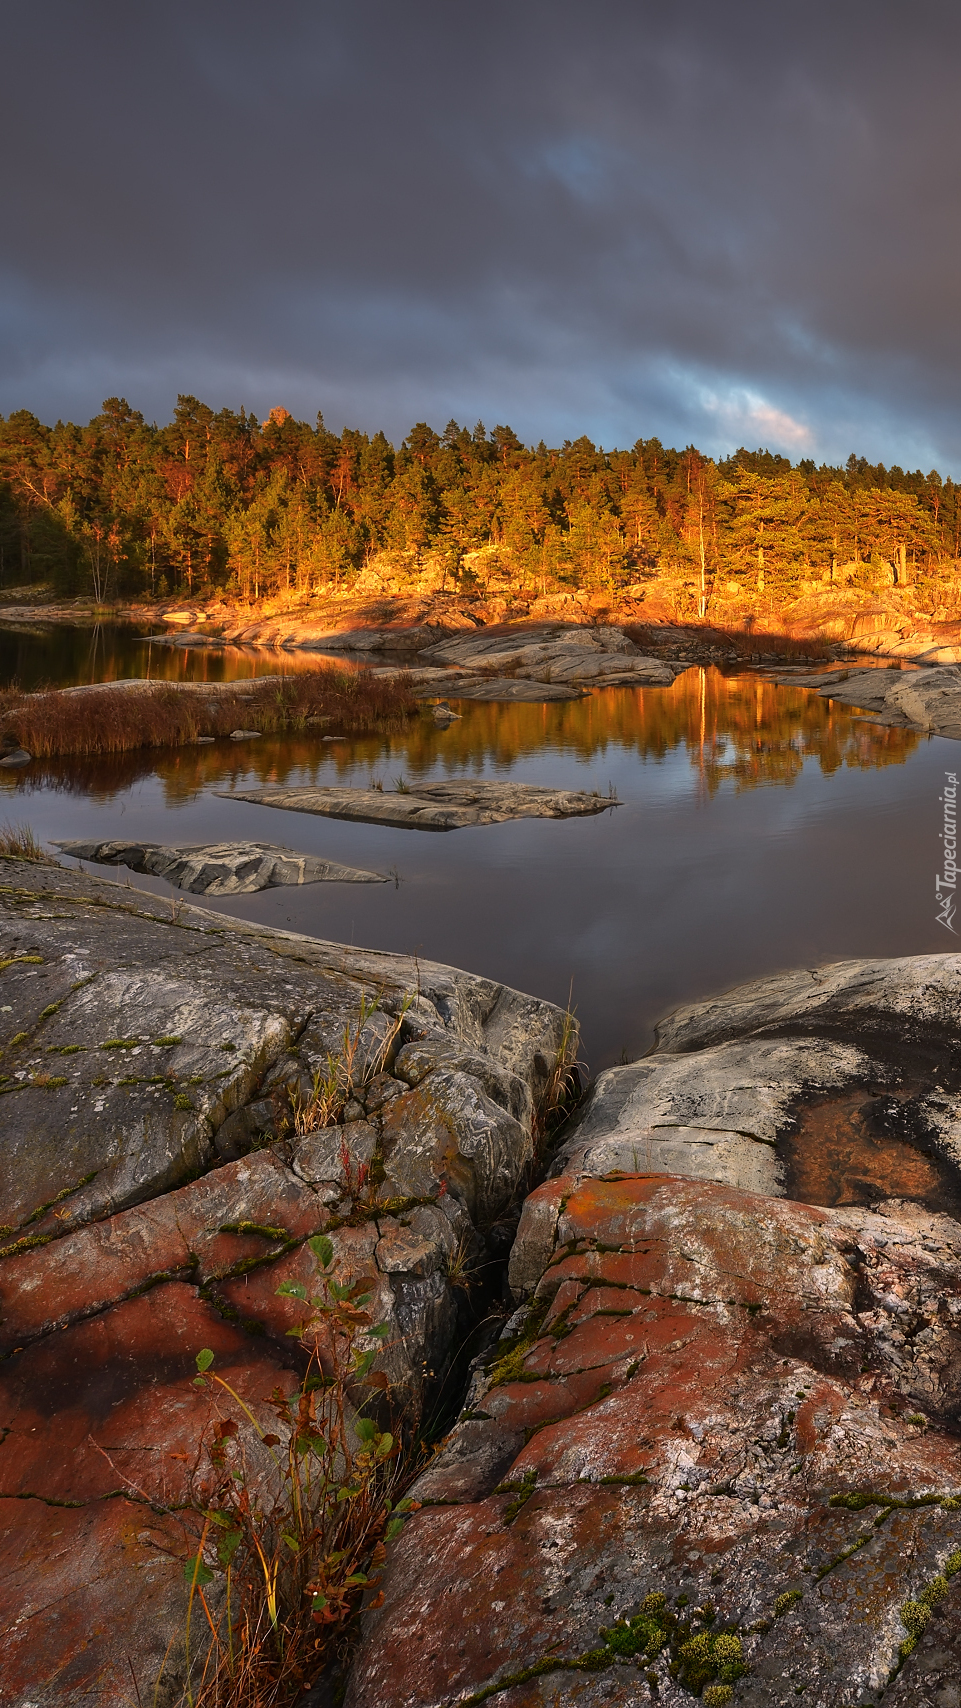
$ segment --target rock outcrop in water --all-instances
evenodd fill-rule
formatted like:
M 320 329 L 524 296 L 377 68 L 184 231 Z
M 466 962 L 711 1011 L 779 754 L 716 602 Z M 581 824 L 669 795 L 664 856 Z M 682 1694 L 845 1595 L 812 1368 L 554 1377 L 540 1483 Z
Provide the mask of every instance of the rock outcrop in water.
M 212 1348 L 222 1372 L 251 1403 L 296 1379 L 298 1348 L 287 1336 L 303 1308 L 276 1288 L 312 1278 L 308 1236 L 327 1230 L 344 1273 L 375 1278 L 374 1316 L 389 1330 L 378 1361 L 407 1419 L 415 1419 L 469 1324 L 457 1266 L 483 1267 L 501 1247 L 501 1223 L 531 1163 L 533 1118 L 570 1028 L 558 1008 L 452 969 L 255 927 L 60 868 L 3 862 L 0 901 L 3 1079 L 0 1083 L 0 1344 L 0 1693 L 9 1703 L 61 1708 L 150 1700 L 169 1643 L 167 1703 L 182 1661 L 183 1561 L 196 1547 L 185 1506 L 208 1408 L 189 1382 L 198 1350 Z M 300 1121 L 334 1057 L 348 1066 L 335 1135 Z
M 52 844 L 70 858 L 97 864 L 122 865 L 134 871 L 164 878 L 174 887 L 195 895 L 223 895 L 251 893 L 268 888 L 324 882 L 376 883 L 390 881 L 381 875 L 323 860 L 316 856 L 299 854 L 264 843 L 232 842 L 177 847 L 119 840 L 95 841 L 57 841 Z
M 961 670 L 953 667 L 909 669 L 882 668 L 865 670 L 845 670 L 814 674 L 798 672 L 778 675 L 776 679 L 781 686 L 815 687 L 822 696 L 875 714 L 875 721 L 895 727 L 911 727 L 949 738 L 961 739 Z
M 591 686 L 640 684 L 669 686 L 677 672 L 667 661 L 645 657 L 620 628 L 609 626 L 590 628 L 546 624 L 493 635 L 484 632 L 462 635 L 433 644 L 420 655 L 424 661 L 462 669 L 484 670 L 493 675 L 514 675 L 554 685 Z M 483 697 L 463 687 L 457 691 L 464 697 Z
M 597 814 L 619 804 L 614 796 L 487 780 L 460 781 L 424 782 L 398 792 L 330 786 L 281 788 L 273 787 L 241 791 L 213 791 L 221 797 L 290 810 L 408 829 L 442 831 L 532 817 L 553 819 Z

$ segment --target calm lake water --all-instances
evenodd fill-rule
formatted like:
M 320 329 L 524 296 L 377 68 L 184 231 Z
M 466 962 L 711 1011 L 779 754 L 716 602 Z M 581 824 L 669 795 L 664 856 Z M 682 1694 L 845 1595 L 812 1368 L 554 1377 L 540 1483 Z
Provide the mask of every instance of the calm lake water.
M 801 689 L 780 689 L 752 677 L 692 667 L 669 689 L 609 689 L 581 701 L 548 705 L 460 704 L 463 720 L 440 732 L 426 716 L 403 735 L 324 742 L 317 736 L 230 743 L 108 761 L 49 763 L 3 778 L 0 818 L 28 822 L 40 838 L 121 836 L 179 843 L 243 837 L 265 840 L 395 876 L 384 886 L 317 885 L 201 903 L 218 911 L 332 939 L 448 962 L 576 1008 L 591 1071 L 649 1049 L 656 1021 L 679 1003 L 706 998 L 745 979 L 842 958 L 945 951 L 955 943 L 934 921 L 942 775 L 961 761 L 961 743 L 878 727 Z M 370 783 L 461 776 L 516 779 L 616 794 L 623 804 L 591 819 L 522 821 L 441 834 L 340 822 L 216 798 L 212 791 L 271 783 Z M 98 654 L 90 631 L 57 631 L 49 642 L 0 633 L 0 660 L 23 685 L 144 675 L 237 676 L 313 667 L 310 655 L 188 653 L 152 646 L 129 631 L 101 631 Z M 134 875 L 134 884 L 170 894 L 166 884 Z

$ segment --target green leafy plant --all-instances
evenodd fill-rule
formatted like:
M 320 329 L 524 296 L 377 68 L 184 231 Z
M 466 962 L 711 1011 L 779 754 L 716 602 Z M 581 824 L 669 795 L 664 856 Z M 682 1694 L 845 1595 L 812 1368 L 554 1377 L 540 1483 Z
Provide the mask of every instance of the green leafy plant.
M 382 1425 L 388 1382 L 373 1366 L 388 1329 L 374 1323 L 369 1308 L 373 1278 L 339 1278 L 332 1240 L 321 1234 L 308 1241 L 318 1269 L 313 1289 L 284 1281 L 277 1294 L 304 1302 L 305 1318 L 291 1333 L 307 1355 L 306 1372 L 291 1392 L 276 1388 L 267 1403 L 274 1420 L 264 1419 L 216 1369 L 212 1350 L 197 1354 L 194 1386 L 208 1391 L 225 1413 L 215 1420 L 205 1444 L 212 1478 L 208 1497 L 198 1509 L 199 1545 L 183 1569 L 189 1589 L 187 1654 L 201 1647 L 193 1634 L 199 1613 L 207 1647 L 198 1683 L 187 1686 L 182 1702 L 192 1708 L 287 1708 L 313 1682 L 338 1635 L 363 1600 L 377 1606 L 376 1586 L 386 1547 L 417 1504 L 401 1497 L 411 1472 L 394 1431 Z M 379 1415 L 366 1415 L 374 1402 Z

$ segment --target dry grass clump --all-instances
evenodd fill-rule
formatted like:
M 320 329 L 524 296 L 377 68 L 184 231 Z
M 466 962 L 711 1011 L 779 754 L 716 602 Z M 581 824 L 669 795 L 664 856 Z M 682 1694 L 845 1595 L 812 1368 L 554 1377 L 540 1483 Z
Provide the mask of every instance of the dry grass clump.
M 308 1241 L 318 1266 L 313 1289 L 285 1281 L 277 1292 L 303 1302 L 304 1320 L 296 1334 L 307 1357 L 306 1372 L 291 1393 L 276 1389 L 267 1402 L 273 1416 L 269 1428 L 214 1367 L 214 1353 L 207 1348 L 197 1356 L 196 1386 L 208 1389 L 218 1414 L 206 1441 L 209 1470 L 197 1514 L 201 1526 L 197 1551 L 184 1565 L 189 1592 L 187 1659 L 193 1678 L 181 1698 L 182 1708 L 290 1708 L 315 1684 L 362 1601 L 375 1607 L 382 1598 L 377 1587 L 387 1542 L 398 1533 L 414 1503 L 401 1497 L 413 1471 L 394 1432 L 379 1421 L 387 1391 L 386 1377 L 372 1367 L 387 1328 L 375 1323 L 368 1307 L 377 1283 L 369 1276 L 339 1278 L 332 1240 L 321 1234 Z
M 25 695 L 14 689 L 0 692 L 0 739 L 14 740 L 36 757 L 119 754 L 142 748 L 190 745 L 201 736 L 227 736 L 237 728 L 254 729 L 266 734 L 305 730 L 310 719 L 324 719 L 328 725 L 350 732 L 399 728 L 419 707 L 405 678 L 382 679 L 365 672 L 349 673 L 330 668 L 287 678 L 281 683 L 241 683 L 229 691 L 212 686 L 208 693 L 161 684 L 140 688 L 108 687 Z
M 46 853 L 29 825 L 25 823 L 14 824 L 4 823 L 0 828 L 0 858 L 8 858 L 39 863 L 54 864 L 50 856 Z

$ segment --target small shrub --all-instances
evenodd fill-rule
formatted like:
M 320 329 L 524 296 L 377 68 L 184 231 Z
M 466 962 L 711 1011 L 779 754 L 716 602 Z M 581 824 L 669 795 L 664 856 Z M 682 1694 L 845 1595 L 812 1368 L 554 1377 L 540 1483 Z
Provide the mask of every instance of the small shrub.
M 920 1593 L 919 1600 L 930 1608 L 936 1607 L 949 1593 L 950 1586 L 946 1577 L 939 1573 Z
M 783 1593 L 776 1598 L 773 1605 L 773 1614 L 775 1618 L 780 1618 L 792 1607 L 803 1598 L 803 1591 L 795 1589 Z
M 416 1504 L 401 1498 L 409 1473 L 396 1435 L 365 1414 L 371 1400 L 383 1396 L 387 1380 L 372 1369 L 385 1328 L 375 1325 L 367 1308 L 373 1281 L 366 1277 L 338 1282 L 332 1240 L 321 1234 L 308 1242 L 317 1262 L 317 1287 L 310 1297 L 301 1284 L 285 1282 L 277 1292 L 304 1302 L 305 1319 L 295 1333 L 308 1358 L 306 1373 L 290 1393 L 277 1388 L 268 1402 L 276 1420 L 268 1430 L 231 1385 L 216 1373 L 212 1351 L 199 1353 L 194 1384 L 228 1405 L 206 1440 L 213 1489 L 198 1507 L 199 1547 L 184 1567 L 190 1590 L 187 1643 L 189 1657 L 195 1601 L 200 1603 L 208 1647 L 200 1682 L 181 1699 L 192 1708 L 290 1708 L 317 1679 L 331 1646 L 364 1597 L 374 1607 L 383 1597 L 374 1593 L 389 1542 Z

